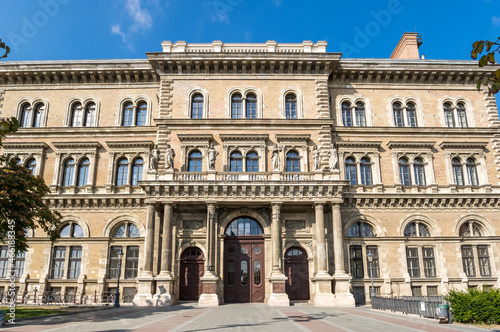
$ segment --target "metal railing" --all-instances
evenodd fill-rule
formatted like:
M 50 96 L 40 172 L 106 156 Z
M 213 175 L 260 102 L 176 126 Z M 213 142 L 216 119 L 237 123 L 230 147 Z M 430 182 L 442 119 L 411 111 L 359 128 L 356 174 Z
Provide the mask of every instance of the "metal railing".
M 15 294 L 16 304 L 23 304 L 47 306 L 55 305 L 56 306 L 76 306 L 80 305 L 85 306 L 96 306 L 114 305 L 115 291 L 107 291 L 100 293 L 95 291 L 91 293 L 84 293 L 82 294 L 78 292 L 70 291 L 63 294 L 58 291 L 47 291 L 42 293 L 38 292 L 25 293 L 21 298 L 19 294 Z M 132 303 L 135 293 L 126 293 L 120 295 L 120 303 Z M 0 292 L 0 305 L 4 305 L 10 302 L 10 299 L 7 292 Z
M 437 319 L 439 313 L 437 309 L 437 305 L 449 303 L 440 296 L 403 296 L 399 298 L 372 297 L 372 308 L 382 310 L 389 310 L 393 312 L 401 312 L 407 314 L 416 314 L 424 317 L 428 317 Z

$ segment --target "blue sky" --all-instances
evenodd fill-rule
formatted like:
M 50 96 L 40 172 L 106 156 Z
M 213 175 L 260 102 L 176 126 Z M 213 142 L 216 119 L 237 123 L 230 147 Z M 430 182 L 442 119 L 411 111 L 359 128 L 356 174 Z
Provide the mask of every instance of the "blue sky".
M 26 60 L 115 59 L 145 58 L 145 52 L 161 51 L 161 41 L 210 42 L 217 39 L 226 42 L 264 42 L 271 39 L 280 42 L 293 42 L 327 40 L 329 52 L 342 52 L 344 58 L 388 58 L 403 32 L 419 32 L 424 40 L 419 52 L 429 59 L 470 59 L 471 44 L 477 39 L 495 39 L 500 36 L 500 0 L 362 0 L 352 1 L 318 0 L 314 1 L 282 0 L 59 0 L 3 0 L 0 5 L 2 16 L 0 23 L 0 38 L 12 47 L 12 51 L 7 60 L 11 61 Z

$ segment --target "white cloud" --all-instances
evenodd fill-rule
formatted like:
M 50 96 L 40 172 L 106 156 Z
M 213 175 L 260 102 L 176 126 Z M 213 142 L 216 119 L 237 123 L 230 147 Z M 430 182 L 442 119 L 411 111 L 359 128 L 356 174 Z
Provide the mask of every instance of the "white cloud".
M 148 10 L 141 4 L 141 0 L 120 0 L 120 2 L 125 1 L 125 9 L 127 14 L 131 19 L 131 24 L 126 25 L 127 28 L 124 31 L 119 23 L 115 24 L 111 26 L 111 33 L 121 36 L 122 40 L 129 48 L 134 49 L 130 42 L 130 35 L 150 29 L 153 25 L 153 19 Z M 147 2 L 155 6 L 159 5 L 157 1 L 152 0 L 152 1 Z
M 111 32 L 112 34 L 116 34 L 121 36 L 124 43 L 126 43 L 126 36 L 121 30 L 120 24 L 116 24 L 111 27 Z
M 500 26 L 500 17 L 494 16 L 492 18 L 492 24 L 495 26 Z

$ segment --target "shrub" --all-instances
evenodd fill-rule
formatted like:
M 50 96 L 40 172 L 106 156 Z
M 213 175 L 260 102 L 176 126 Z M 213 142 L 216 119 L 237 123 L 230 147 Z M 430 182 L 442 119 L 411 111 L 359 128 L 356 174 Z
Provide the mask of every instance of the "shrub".
M 488 288 L 479 289 L 475 288 L 470 288 L 466 291 L 450 290 L 446 296 L 445 294 L 445 299 L 450 302 L 451 311 L 455 320 L 462 323 L 472 323 L 495 324 L 500 324 L 500 289 Z

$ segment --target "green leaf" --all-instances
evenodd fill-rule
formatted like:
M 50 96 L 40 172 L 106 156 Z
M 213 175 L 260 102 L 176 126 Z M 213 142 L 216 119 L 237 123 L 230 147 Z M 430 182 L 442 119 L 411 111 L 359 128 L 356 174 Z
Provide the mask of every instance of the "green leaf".
M 486 44 L 486 51 L 489 52 L 491 48 L 494 44 L 494 42 L 490 41 L 489 40 Z
M 479 67 L 483 67 L 487 65 L 489 57 L 487 53 L 486 55 L 484 55 L 480 58 L 479 63 Z
M 488 59 L 491 64 L 493 64 L 497 61 L 495 61 L 495 57 L 493 52 L 489 53 L 488 54 Z
M 477 90 L 480 90 L 482 83 L 482 81 L 478 81 L 477 84 Z

